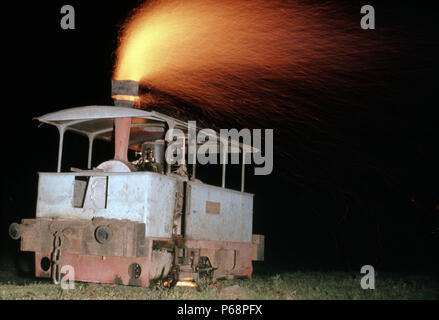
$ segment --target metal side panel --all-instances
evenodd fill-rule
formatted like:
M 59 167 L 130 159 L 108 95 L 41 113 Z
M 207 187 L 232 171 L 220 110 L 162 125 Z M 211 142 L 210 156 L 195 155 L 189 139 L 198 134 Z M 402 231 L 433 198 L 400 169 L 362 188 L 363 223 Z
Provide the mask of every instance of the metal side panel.
M 165 237 L 170 237 L 172 234 L 173 218 L 175 202 L 175 195 L 177 188 L 177 181 L 173 178 L 153 173 L 123 173 L 118 174 L 107 173 L 108 178 L 106 194 L 106 208 L 75 207 L 75 185 L 75 177 L 81 174 L 63 173 L 39 173 L 39 179 L 37 204 L 36 217 L 41 218 L 48 217 L 52 218 L 91 219 L 95 217 L 102 217 L 110 219 L 126 219 L 146 223 L 146 236 Z
M 151 173 L 149 176 L 146 194 L 145 213 L 146 235 L 148 237 L 159 237 L 168 238 L 172 237 L 172 232 L 174 221 L 174 212 L 176 203 L 177 179 L 156 173 Z
M 252 238 L 253 198 L 253 194 L 239 192 L 214 186 L 203 184 L 196 182 L 188 182 L 186 193 L 185 237 L 188 239 L 197 240 L 230 241 L 252 243 Z

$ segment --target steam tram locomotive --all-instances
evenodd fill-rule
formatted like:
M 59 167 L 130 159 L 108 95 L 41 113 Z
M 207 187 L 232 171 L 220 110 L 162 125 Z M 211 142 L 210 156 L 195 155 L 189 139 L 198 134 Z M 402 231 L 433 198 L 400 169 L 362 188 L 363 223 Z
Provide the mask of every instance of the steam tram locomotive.
M 178 128 L 187 135 L 189 129 L 187 123 L 154 111 L 146 111 L 135 108 L 138 92 L 138 83 L 130 81 L 112 81 L 112 92 L 116 106 L 89 106 L 66 109 L 35 118 L 42 123 L 55 126 L 60 133 L 57 172 L 39 172 L 36 218 L 10 224 L 9 233 L 13 239 L 21 239 L 21 251 L 35 252 L 35 277 L 50 278 L 59 284 L 67 266 L 74 272 L 74 280 L 79 281 L 142 286 L 148 287 L 151 282 L 160 279 L 184 285 L 194 285 L 201 274 L 215 279 L 252 276 L 252 260 L 263 260 L 264 250 L 264 236 L 252 234 L 253 195 L 244 192 L 244 169 L 242 173 L 242 185 L 240 191 L 225 188 L 225 163 L 223 169 L 222 186 L 205 184 L 196 178 L 196 164 L 192 165 L 191 175 L 184 164 L 174 167 L 165 162 L 166 143 L 165 135 L 167 130 Z M 61 172 L 63 137 L 67 130 L 89 137 L 88 169 L 71 168 L 70 172 Z M 94 139 L 115 142 L 115 158 L 91 168 Z M 127 158 L 128 148 L 137 151 L 140 158 L 130 163 Z M 239 143 L 240 151 L 251 150 L 250 146 Z

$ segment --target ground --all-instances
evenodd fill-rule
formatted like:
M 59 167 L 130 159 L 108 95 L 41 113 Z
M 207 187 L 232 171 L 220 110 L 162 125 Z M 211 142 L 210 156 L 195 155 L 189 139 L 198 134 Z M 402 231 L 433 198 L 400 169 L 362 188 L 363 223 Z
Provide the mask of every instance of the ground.
M 146 288 L 76 282 L 74 290 L 64 290 L 47 280 L 39 280 L 28 275 L 18 275 L 14 263 L 2 263 L 0 275 L 0 299 L 39 299 L 58 300 L 62 299 L 97 300 L 105 299 L 154 300 L 173 300 L 190 299 L 201 300 L 205 299 L 278 300 L 301 300 L 305 299 L 316 300 L 324 300 L 343 299 L 351 300 L 374 299 L 439 299 L 439 283 L 430 275 L 399 273 L 379 273 L 376 278 L 375 290 L 363 290 L 360 285 L 362 275 L 358 273 L 342 272 L 317 272 L 294 270 L 283 270 L 262 265 L 256 266 L 253 279 L 221 280 L 214 284 L 205 281 L 201 281 L 198 289 L 177 287 L 169 289 L 157 286 Z

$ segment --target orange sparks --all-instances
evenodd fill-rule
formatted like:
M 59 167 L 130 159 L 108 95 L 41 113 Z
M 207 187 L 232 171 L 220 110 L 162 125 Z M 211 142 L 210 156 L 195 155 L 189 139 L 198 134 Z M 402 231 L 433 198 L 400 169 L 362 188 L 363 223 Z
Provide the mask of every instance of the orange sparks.
M 290 63 L 290 54 L 287 50 L 291 48 L 289 35 L 295 30 L 290 24 L 284 25 L 288 18 L 283 9 L 259 0 L 252 1 L 232 0 L 215 1 L 211 0 L 193 0 L 189 1 L 163 0 L 149 2 L 135 11 L 123 29 L 117 54 L 117 60 L 114 78 L 118 80 L 127 79 L 137 81 L 154 79 L 165 74 L 171 78 L 171 73 L 178 76 L 181 71 L 191 72 L 206 68 L 216 68 L 220 70 L 245 66 L 259 65 L 263 69 L 267 63 L 280 65 Z M 299 14 L 295 18 L 295 22 L 307 23 Z
M 113 79 L 138 81 L 148 92 L 140 96 L 139 107 L 175 114 L 195 111 L 203 116 L 205 121 L 214 122 L 228 120 L 236 125 L 248 126 L 250 118 L 254 127 L 265 126 L 268 112 L 280 121 L 289 119 L 299 124 L 296 131 L 289 126 L 287 132 L 300 135 L 300 125 L 304 123 L 321 127 L 321 120 L 307 110 L 325 110 L 326 101 L 339 99 L 334 87 L 350 88 L 356 85 L 361 89 L 364 85 L 362 70 L 379 70 L 389 61 L 384 59 L 393 49 L 359 27 L 359 20 L 343 13 L 337 6 L 326 1 L 321 2 L 296 0 L 153 0 L 147 2 L 132 13 L 121 31 Z M 182 102 L 186 105 L 185 109 L 180 107 Z M 319 104 L 318 98 L 325 99 Z

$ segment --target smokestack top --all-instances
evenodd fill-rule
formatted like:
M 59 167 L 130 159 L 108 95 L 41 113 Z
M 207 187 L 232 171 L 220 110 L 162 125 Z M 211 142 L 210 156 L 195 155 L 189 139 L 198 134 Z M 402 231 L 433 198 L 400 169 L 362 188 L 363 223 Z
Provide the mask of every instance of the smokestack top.
M 116 106 L 128 107 L 132 108 L 139 99 L 139 83 L 135 81 L 129 80 L 112 80 L 112 97 Z

